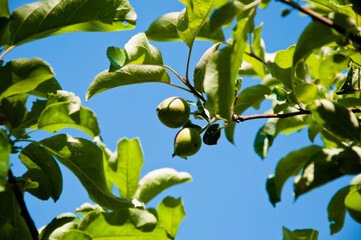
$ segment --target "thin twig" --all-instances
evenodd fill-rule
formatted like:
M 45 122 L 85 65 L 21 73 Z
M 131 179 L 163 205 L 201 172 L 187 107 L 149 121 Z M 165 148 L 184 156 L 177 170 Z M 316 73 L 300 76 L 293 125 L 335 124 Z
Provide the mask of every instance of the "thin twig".
M 304 13 L 308 15 L 315 21 L 317 21 L 326 25 L 334 29 L 338 32 L 342 34 L 347 34 L 347 30 L 341 26 L 338 25 L 331 20 L 318 14 L 315 12 L 302 6 L 291 0 L 278 0 Z M 361 36 L 358 34 L 354 33 L 350 33 L 349 37 L 352 41 L 356 43 L 361 44 Z
M 252 52 L 250 53 L 246 52 L 244 53 L 253 58 L 254 58 L 260 62 L 267 67 L 268 67 L 266 62 L 265 62 L 259 57 Z
M 184 90 L 190 93 L 193 93 L 191 90 L 184 88 L 178 85 L 166 82 L 162 82 L 160 83 L 164 83 L 177 88 Z
M 0 57 L 0 62 L 2 60 L 4 56 L 14 48 L 15 48 L 15 46 L 11 46 L 3 52 Z
M 249 120 L 265 118 L 278 118 L 282 119 L 299 115 L 311 114 L 311 111 L 307 110 L 300 110 L 300 111 L 288 113 L 278 114 L 258 114 L 247 116 L 242 116 L 235 114 L 233 116 L 233 120 L 238 123 L 243 122 Z M 361 111 L 361 109 L 359 108 L 348 108 L 348 110 L 354 113 L 360 113 Z
M 33 240 L 38 240 L 38 232 L 34 223 L 27 209 L 23 196 L 22 192 L 20 190 L 17 185 L 17 181 L 13 174 L 11 170 L 9 168 L 8 175 L 8 182 L 10 185 L 14 193 L 16 199 L 18 203 L 21 210 L 21 214 L 25 221 L 28 227 Z
M 187 58 L 186 73 L 186 82 L 188 82 L 189 84 L 188 72 L 189 74 L 190 60 L 193 46 L 193 42 L 192 44 L 189 48 L 188 58 Z

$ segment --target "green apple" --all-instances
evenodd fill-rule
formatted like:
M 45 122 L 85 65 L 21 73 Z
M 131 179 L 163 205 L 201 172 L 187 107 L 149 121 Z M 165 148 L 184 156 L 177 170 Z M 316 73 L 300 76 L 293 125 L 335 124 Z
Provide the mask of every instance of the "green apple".
M 188 103 L 183 99 L 179 97 L 171 97 L 166 99 L 161 103 L 160 103 L 156 110 L 157 112 L 158 117 L 161 122 L 168 127 L 173 128 L 177 128 L 181 127 L 188 121 L 190 114 L 190 108 Z
M 192 128 L 184 128 L 178 132 L 175 138 L 174 143 L 174 152 L 172 156 L 175 157 L 173 156 L 185 157 L 193 155 L 198 152 L 200 148 L 202 143 L 201 138 L 199 133 L 196 129 Z

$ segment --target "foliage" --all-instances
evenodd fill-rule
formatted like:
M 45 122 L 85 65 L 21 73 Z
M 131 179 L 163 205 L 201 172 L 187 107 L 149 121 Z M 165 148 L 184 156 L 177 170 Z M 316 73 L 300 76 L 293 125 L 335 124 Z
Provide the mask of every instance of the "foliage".
M 264 159 L 279 133 L 288 134 L 307 128 L 311 143 L 319 135 L 324 146 L 312 145 L 290 152 L 278 162 L 275 173 L 268 178 L 266 186 L 270 201 L 274 206 L 280 201 L 283 186 L 288 178 L 294 177 L 294 193 L 296 198 L 344 175 L 355 175 L 354 180 L 335 194 L 327 208 L 332 235 L 342 229 L 346 212 L 356 221 L 361 223 L 361 144 L 360 111 L 361 26 L 360 4 L 356 1 L 308 0 L 310 4 L 303 6 L 290 0 L 281 1 L 311 16 L 313 20 L 302 32 L 296 44 L 274 54 L 266 53 L 262 37 L 262 26 L 255 26 L 254 19 L 258 8 L 266 8 L 270 1 L 235 0 L 231 2 L 220 0 L 188 0 L 182 11 L 164 14 L 154 21 L 146 32 L 134 35 L 123 48 L 111 46 L 106 50 L 111 67 L 96 75 L 86 94 L 86 102 L 100 93 L 119 86 L 153 82 L 168 84 L 186 91 L 194 96 L 194 101 L 189 104 L 196 109 L 192 113 L 193 117 L 205 121 L 201 127 L 188 122 L 182 126 L 203 135 L 203 143 L 215 146 L 223 130 L 229 142 L 234 143 L 234 132 L 238 123 L 258 118 L 269 118 L 255 136 L 254 147 L 257 154 Z M 93 111 L 82 106 L 79 96 L 61 89 L 49 64 L 39 58 L 27 59 L 23 58 L 0 63 L 0 75 L 2 82 L 0 88 L 0 122 L 3 126 L 0 131 L 0 220 L 0 235 L 7 239 L 105 239 L 111 235 L 119 239 L 174 239 L 185 213 L 181 198 L 165 197 L 155 210 L 145 205 L 157 195 L 171 186 L 192 180 L 191 174 L 168 168 L 154 170 L 140 179 L 143 155 L 139 140 L 120 138 L 115 152 L 110 151 L 102 141 L 96 116 Z M 128 0 L 90 0 L 85 2 L 78 0 L 51 1 L 47 0 L 25 5 L 9 13 L 7 0 L 0 2 L 0 44 L 3 50 L 0 60 L 13 48 L 40 38 L 75 31 L 117 31 L 135 27 L 136 15 Z M 62 191 L 62 176 L 58 162 L 70 169 L 83 185 L 94 205 L 87 203 L 75 211 L 83 217 L 68 213 L 58 216 L 38 233 L 23 206 L 23 193 L 28 192 L 38 198 L 58 200 Z M 189 48 L 188 60 L 185 64 L 186 74 L 182 77 L 163 61 L 161 52 L 148 41 L 183 41 Z M 189 60 L 196 39 L 215 42 L 200 59 L 190 80 Z M 318 232 L 310 229 L 291 231 L 283 227 L 284 239 L 317 239 Z M 27 170 L 21 177 L 13 177 L 9 162 L 9 154 L 16 154 Z M 273 102 L 267 113 L 250 116 L 241 115 L 249 108 L 258 109 L 263 101 Z M 86 133 L 89 139 L 75 137 L 57 132 L 68 127 L 76 128 Z M 242 89 L 242 76 L 252 76 L 262 79 L 261 83 Z M 37 130 L 43 130 L 53 134 L 42 140 L 30 138 L 30 134 Z M 186 87 L 178 86 L 172 82 L 169 73 L 173 73 Z M 231 39 L 225 41 L 223 30 L 231 29 Z M 29 96 L 37 97 L 31 108 L 27 109 Z M 120 198 L 112 192 L 115 188 L 120 192 Z

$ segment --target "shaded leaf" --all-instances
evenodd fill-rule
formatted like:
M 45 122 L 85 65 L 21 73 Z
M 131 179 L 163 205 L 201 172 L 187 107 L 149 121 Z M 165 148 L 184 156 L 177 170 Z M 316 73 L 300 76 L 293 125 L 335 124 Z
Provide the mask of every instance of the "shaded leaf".
M 332 132 L 343 138 L 346 138 L 357 141 L 360 141 L 360 128 L 358 120 L 354 114 L 350 111 L 340 105 L 334 103 L 330 101 L 323 99 L 316 102 L 317 106 L 316 111 L 312 111 L 313 114 L 316 120 L 327 129 Z
M 163 168 L 152 171 L 147 174 L 140 180 L 138 189 L 134 197 L 142 202 L 147 203 L 156 196 L 163 191 L 168 188 L 174 185 L 190 181 L 193 179 L 190 174 L 186 172 L 177 172 L 176 170 L 169 168 Z
M 321 147 L 314 145 L 313 145 L 294 151 L 290 152 L 287 156 L 281 159 L 278 163 L 276 167 L 274 179 L 274 187 L 266 190 L 271 190 L 275 192 L 268 192 L 268 196 L 277 196 L 277 198 L 272 198 L 273 200 L 277 200 L 281 199 L 281 193 L 284 183 L 292 176 L 296 176 L 301 170 L 306 162 L 316 153 L 321 151 Z M 274 205 L 279 201 L 274 202 L 270 202 Z
M 7 134 L 2 130 L 4 129 L 0 129 L 0 195 L 1 193 L 1 192 L 5 191 L 6 185 L 6 178 L 8 173 L 9 167 L 10 169 L 9 162 L 9 156 L 11 152 L 11 147 Z
M 257 154 L 263 159 L 267 156 L 268 150 L 272 145 L 275 138 L 277 134 L 276 131 L 276 126 L 277 120 L 273 119 L 269 119 L 267 123 L 260 128 L 256 135 L 254 142 L 254 149 Z
M 103 211 L 103 209 L 98 205 L 94 205 L 90 203 L 86 203 L 82 204 L 78 209 L 77 207 L 75 213 L 80 213 L 78 214 L 86 215 L 93 211 Z
M 332 198 L 329 203 L 327 208 L 328 214 L 328 219 L 330 223 L 330 227 L 331 235 L 336 233 L 340 231 L 342 228 L 344 224 L 346 209 L 344 201 L 347 195 L 350 191 L 349 185 L 339 190 Z
M 77 31 L 116 31 L 134 28 L 136 19 L 136 15 L 133 9 L 127 0 L 107 0 L 103 1 L 93 0 L 89 0 L 85 2 L 81 0 L 67 0 L 63 1 L 40 1 L 24 5 L 14 11 L 11 15 L 10 21 L 5 26 L 6 30 L 0 36 L 0 45 L 3 45 L 5 49 L 13 45 L 20 45 L 27 42 L 38 39 L 58 34 Z
M 68 232 L 66 232 L 61 236 L 60 240 L 91 240 L 94 238 L 90 237 L 87 233 L 81 231 L 75 230 L 74 231 L 73 229 Z
M 28 93 L 30 94 L 39 97 L 44 98 L 48 98 L 48 95 L 52 93 L 52 94 L 56 94 L 57 91 L 62 89 L 59 83 L 55 78 L 51 78 L 51 79 L 45 81 L 40 84 L 33 90 Z
M 330 43 L 337 40 L 339 38 L 332 29 L 324 24 L 316 21 L 312 21 L 304 30 L 299 38 L 297 42 L 295 51 L 293 57 L 293 65 L 295 66 L 302 58 L 306 59 L 312 51 Z
M 52 156 L 47 150 L 40 146 L 34 143 L 27 146 L 21 150 L 19 157 L 23 164 L 28 168 L 31 174 L 31 169 L 34 173 L 34 175 L 25 174 L 23 177 L 29 177 L 33 181 L 39 182 L 40 186 L 39 192 L 37 189 L 33 189 L 27 190 L 32 194 L 42 199 L 43 200 L 47 200 L 50 196 L 54 201 L 58 200 L 62 191 L 62 183 L 63 183 L 61 171 L 58 165 Z M 45 186 L 45 190 L 48 190 L 50 192 L 42 191 L 40 190 L 43 184 Z M 38 177 L 42 176 L 42 181 L 37 181 L 37 175 Z M 40 197 L 43 196 L 43 198 Z
M 25 134 L 25 128 L 23 125 L 23 123 L 26 117 L 27 113 L 26 103 L 28 96 L 27 94 L 19 94 L 17 95 L 5 98 L 1 100 L 1 110 L 4 115 L 6 119 L 6 127 L 9 131 L 12 136 L 19 138 L 26 137 Z
M 160 66 L 148 65 L 139 65 L 134 64 L 125 66 L 118 70 L 113 72 L 104 71 L 97 75 L 89 87 L 86 94 L 86 102 L 92 97 L 97 94 L 109 89 L 120 86 L 132 84 L 152 82 L 163 82 L 168 83 L 170 82 L 170 78 L 167 72 L 164 68 Z
M 133 218 L 136 216 L 131 217 L 131 215 L 128 209 L 123 210 L 110 213 L 93 212 L 86 216 L 82 219 L 79 225 L 79 230 L 85 231 L 88 234 L 93 238 L 104 240 L 108 239 L 111 237 L 118 239 L 127 239 L 152 240 L 157 239 L 161 240 L 170 239 L 167 235 L 166 231 L 157 223 L 152 230 L 147 229 L 143 231 L 137 229 L 135 224 L 138 222 Z M 147 214 L 146 210 L 137 209 L 138 213 L 138 217 L 143 212 Z M 148 213 L 147 217 L 153 216 L 152 222 L 154 220 L 154 216 L 150 213 Z M 138 220 L 144 220 L 148 220 L 143 218 L 138 218 Z M 147 222 L 143 222 L 144 225 Z
M 327 88 L 331 88 L 334 84 L 336 80 L 336 75 L 339 73 L 344 71 L 348 64 L 350 60 L 346 57 L 344 55 L 338 54 L 328 55 L 323 61 L 320 62 L 319 71 L 319 77 L 322 85 L 326 87 Z
M 225 131 L 225 133 L 227 140 L 233 144 L 234 144 L 234 133 L 236 124 L 237 123 L 233 122 L 231 123 L 227 126 L 226 127 L 224 131 Z
M 129 208 L 129 212 L 130 218 L 131 223 L 138 229 L 142 231 L 147 232 L 153 231 L 157 224 L 157 220 L 155 216 L 151 213 L 146 210 L 134 208 Z
M 221 125 L 219 124 L 214 124 L 209 126 L 203 136 L 203 142 L 208 145 L 216 145 L 221 135 Z
M 54 76 L 54 72 L 48 63 L 38 58 L 26 59 L 28 58 L 22 58 L 20 59 L 14 60 L 7 63 L 4 67 L 0 67 L 0 78 L 2 79 L 2 83 L 0 87 L 0 99 L 1 99 L 17 94 L 23 93 L 27 93 L 34 90 L 42 83 L 50 79 Z
M 193 0 L 191 1 L 187 1 L 186 5 L 186 9 L 185 9 L 179 14 L 177 22 L 177 30 L 178 34 L 182 40 L 186 43 L 188 47 L 191 47 L 198 33 L 210 15 L 214 8 L 216 0 L 205 1 L 201 0 Z
M 103 162 L 103 155 L 101 150 L 93 142 L 80 138 L 74 138 L 68 135 L 60 134 L 43 140 L 39 143 L 43 146 L 57 158 L 57 159 L 74 173 L 87 191 L 91 199 L 103 207 L 114 210 L 117 210 L 133 206 L 131 199 L 117 198 L 110 193 L 107 187 L 104 175 Z
M 112 46 L 107 48 L 107 52 L 106 53 L 108 58 L 110 62 L 110 66 L 109 71 L 114 71 L 120 69 L 124 64 L 126 59 L 126 55 L 125 50 L 121 50 L 121 49 L 117 47 Z
M 157 208 L 158 220 L 161 226 L 163 226 L 171 237 L 175 237 L 177 233 L 179 225 L 184 218 L 185 217 L 185 213 L 182 200 L 181 198 L 176 199 L 168 196 L 169 197 L 164 198 Z
M 21 210 L 15 197 L 10 185 L 7 184 L 3 187 L 5 188 L 0 194 L 0 220 L 1 224 L 0 233 L 1 238 L 5 240 L 26 239 L 32 239 L 30 232 L 24 219 L 21 214 Z
M 117 150 L 109 159 L 106 171 L 107 172 L 106 176 L 113 183 L 117 186 L 119 190 L 120 196 L 127 198 L 133 197 L 138 187 L 138 180 L 139 182 L 141 168 L 143 164 L 143 156 L 142 151 L 139 140 L 138 138 L 129 140 L 125 138 L 123 138 L 118 141 Z
M 8 3 L 8 0 L 0 0 L 0 18 L 7 18 L 11 15 L 10 14 Z
M 156 41 L 180 41 L 182 40 L 179 36 L 177 32 L 177 22 L 180 12 L 170 12 L 172 13 L 167 13 L 158 18 L 151 24 L 146 32 L 145 32 L 149 40 Z M 208 19 L 201 28 L 198 33 L 196 37 L 197 40 L 208 40 L 214 42 L 221 42 L 225 41 L 223 31 L 220 29 L 214 32 L 210 32 L 210 25 Z
M 63 213 L 56 217 L 47 225 L 45 227 L 41 232 L 39 235 L 39 240 L 48 240 L 52 232 L 66 224 L 70 222 L 77 221 L 78 221 L 78 219 L 75 214 L 71 213 Z
M 356 66 L 357 65 L 352 64 L 350 70 L 349 70 L 345 81 L 341 88 L 335 93 L 340 95 L 345 94 L 351 94 L 359 92 L 361 88 L 360 87 L 360 76 L 361 72 L 360 71 L 360 67 Z
M 51 132 L 59 131 L 59 130 L 67 127 L 71 127 L 76 128 L 83 131 L 93 138 L 99 135 L 99 128 L 96 116 L 95 116 L 94 112 L 89 109 L 73 103 L 69 102 L 60 102 L 49 105 L 45 108 L 41 114 L 38 120 L 38 124 L 37 128 Z
M 305 229 L 299 230 L 299 229 L 292 231 L 291 231 L 285 227 L 282 227 L 283 235 L 283 240 L 306 240 L 304 239 L 311 240 L 317 240 L 318 238 L 318 231 L 313 229 Z

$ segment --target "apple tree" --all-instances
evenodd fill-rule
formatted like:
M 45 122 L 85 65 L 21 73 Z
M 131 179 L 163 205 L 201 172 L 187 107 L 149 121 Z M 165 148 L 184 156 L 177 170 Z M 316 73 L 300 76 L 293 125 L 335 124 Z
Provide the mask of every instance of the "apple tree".
M 222 134 L 233 145 L 235 128 L 241 123 L 256 119 L 265 119 L 265 123 L 255 135 L 254 148 L 261 159 L 266 158 L 269 149 L 280 134 L 289 134 L 306 128 L 311 145 L 288 153 L 278 162 L 274 174 L 267 179 L 266 188 L 270 203 L 275 206 L 280 201 L 283 185 L 289 178 L 294 177 L 294 194 L 296 198 L 327 183 L 346 175 L 354 175 L 351 183 L 334 193 L 327 208 L 332 235 L 343 228 L 346 211 L 357 222 L 361 223 L 361 102 L 360 98 L 361 40 L 361 3 L 355 0 L 310 0 L 303 4 L 290 0 L 278 0 L 290 8 L 282 13 L 285 17 L 291 10 L 299 11 L 313 19 L 301 33 L 297 42 L 285 49 L 272 54 L 265 51 L 265 44 L 261 36 L 263 25 L 256 26 L 254 20 L 260 9 L 266 9 L 271 0 L 181 0 L 185 7 L 177 12 L 166 13 L 149 23 L 147 31 L 135 34 L 124 46 L 109 46 L 106 52 L 109 62 L 109 68 L 95 76 L 86 93 L 85 101 L 96 101 L 96 95 L 113 88 L 132 84 L 161 83 L 180 89 L 190 101 L 171 96 L 158 106 L 157 111 L 160 121 L 168 127 L 180 129 L 175 137 L 173 157 L 188 158 L 197 153 L 202 144 L 216 145 Z M 7 53 L 18 46 L 44 37 L 78 31 L 120 31 L 135 28 L 137 16 L 129 0 L 45 0 L 24 5 L 10 13 L 7 0 L 0 0 L 0 79 L 0 124 L 1 167 L 0 172 L 0 235 L 7 239 L 103 239 L 111 236 L 117 239 L 174 239 L 185 212 L 181 198 L 165 197 L 155 209 L 146 206 L 149 201 L 169 187 L 193 180 L 190 174 L 169 168 L 155 169 L 140 179 L 143 155 L 139 139 L 120 139 L 114 152 L 108 149 L 101 136 L 98 122 L 93 110 L 82 106 L 80 98 L 73 93 L 63 90 L 48 62 L 38 58 L 5 60 Z M 42 200 L 50 199 L 58 200 L 62 192 L 63 176 L 58 164 L 64 165 L 78 178 L 94 204 L 86 203 L 72 213 L 66 213 L 56 217 L 42 229 L 37 229 L 27 210 L 23 195 L 28 193 Z M 149 41 L 183 41 L 189 49 L 188 58 L 184 65 L 186 72 L 184 77 L 163 62 L 161 50 L 152 45 Z M 200 40 L 210 41 L 214 43 L 203 55 L 193 70 L 190 66 L 194 42 Z M 309 229 L 291 231 L 283 227 L 284 239 L 317 239 L 317 230 Z M 28 170 L 21 176 L 13 176 L 9 157 L 19 160 Z M 263 101 L 272 101 L 272 107 L 268 111 L 248 116 L 243 113 L 250 108 L 258 109 Z M 87 133 L 88 139 L 58 132 L 69 127 L 75 128 Z M 247 87 L 242 87 L 242 79 L 250 76 L 261 79 L 261 83 Z M 31 138 L 31 133 L 40 130 L 48 132 L 49 136 L 44 139 Z M 322 140 L 322 145 L 313 143 L 317 136 Z M 115 195 L 114 188 L 119 192 L 120 197 Z M 37 99 L 30 104 L 28 98 Z

